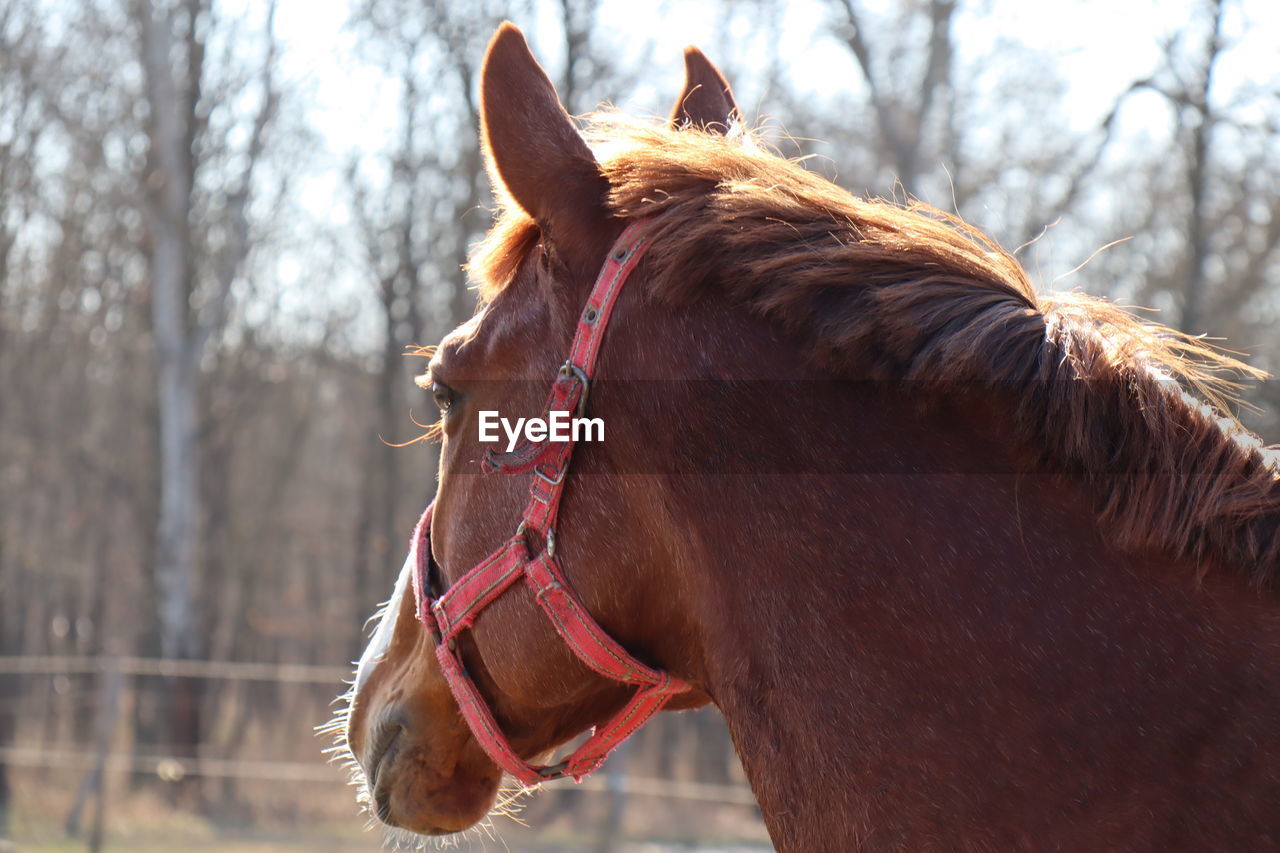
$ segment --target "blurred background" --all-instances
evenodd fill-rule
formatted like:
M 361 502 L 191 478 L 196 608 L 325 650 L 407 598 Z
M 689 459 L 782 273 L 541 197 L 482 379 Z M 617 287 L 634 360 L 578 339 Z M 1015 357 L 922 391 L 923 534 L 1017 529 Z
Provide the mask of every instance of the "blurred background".
M 1086 0 L 1048 4 L 1005 0 L 710 0 L 644 4 L 579 0 L 0 0 L 0 771 L 0 845 L 22 850 L 377 850 L 381 846 L 316 734 L 362 646 L 364 621 L 390 592 L 415 517 L 434 492 L 434 447 L 388 447 L 418 434 L 409 414 L 431 409 L 405 347 L 436 341 L 475 305 L 461 265 L 487 223 L 488 190 L 477 145 L 477 73 L 486 40 L 503 17 L 522 25 L 572 113 L 609 101 L 633 112 L 665 115 L 682 83 L 681 47 L 696 42 L 726 71 L 744 108 L 779 149 L 858 193 L 926 200 L 978 224 L 1019 255 L 1044 289 L 1079 288 L 1158 310 L 1161 321 L 1224 338 L 1262 368 L 1280 368 L 1280 7 L 1268 0 Z M 719 717 L 707 710 L 652 722 L 586 786 L 562 786 L 530 798 L 520 824 L 507 819 L 461 843 L 478 849 L 629 851 L 770 849 Z M 1275 441 L 1280 385 L 1253 387 L 1246 421 Z

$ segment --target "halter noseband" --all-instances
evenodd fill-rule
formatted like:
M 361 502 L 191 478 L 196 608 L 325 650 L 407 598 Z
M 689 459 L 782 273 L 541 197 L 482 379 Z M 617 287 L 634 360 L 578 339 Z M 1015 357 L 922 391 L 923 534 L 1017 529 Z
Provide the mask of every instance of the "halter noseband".
M 430 524 L 434 504 L 427 507 L 414 532 L 412 560 L 418 617 L 436 639 L 436 655 L 458 707 L 480 746 L 496 764 L 526 786 L 566 776 L 579 780 L 602 764 L 609 753 L 677 695 L 690 689 L 686 683 L 664 671 L 644 665 L 621 647 L 591 616 L 569 584 L 556 557 L 555 524 L 574 445 L 573 440 L 528 442 L 508 453 L 487 452 L 483 468 L 509 474 L 534 473 L 530 497 L 514 536 L 436 597 L 430 589 Z M 473 625 L 479 613 L 523 577 L 535 599 L 572 652 L 591 669 L 611 680 L 637 686 L 633 699 L 564 760 L 551 766 L 534 766 L 517 756 L 464 666 L 457 649 L 456 636 Z M 649 244 L 643 219 L 629 224 L 611 248 L 581 314 L 568 358 L 556 375 L 546 410 L 583 413 L 604 331 L 620 292 Z M 537 554 L 531 556 L 527 533 L 536 533 L 543 543 Z

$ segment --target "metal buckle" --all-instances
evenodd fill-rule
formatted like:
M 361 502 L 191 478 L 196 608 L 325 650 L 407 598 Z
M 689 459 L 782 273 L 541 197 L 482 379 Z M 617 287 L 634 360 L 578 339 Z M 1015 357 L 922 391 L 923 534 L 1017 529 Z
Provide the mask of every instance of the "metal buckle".
M 578 380 L 582 388 L 581 395 L 575 408 L 575 414 L 579 417 L 583 417 L 590 389 L 590 381 L 585 371 L 570 360 L 567 361 L 560 367 L 558 373 L 560 377 L 565 378 L 573 377 Z
M 564 479 L 567 473 L 568 466 L 566 463 L 559 471 L 556 477 L 553 479 L 542 472 L 539 467 L 535 466 L 533 470 L 535 474 L 550 486 L 555 486 L 560 484 Z
M 452 630 L 453 626 L 448 623 L 444 609 L 444 603 L 442 598 L 436 598 L 431 602 L 430 609 L 432 618 L 429 627 L 436 645 L 438 646 L 444 641 L 450 651 L 456 651 L 456 641 L 452 636 L 445 642 L 444 635 L 446 629 Z M 442 627 L 441 622 L 447 623 Z

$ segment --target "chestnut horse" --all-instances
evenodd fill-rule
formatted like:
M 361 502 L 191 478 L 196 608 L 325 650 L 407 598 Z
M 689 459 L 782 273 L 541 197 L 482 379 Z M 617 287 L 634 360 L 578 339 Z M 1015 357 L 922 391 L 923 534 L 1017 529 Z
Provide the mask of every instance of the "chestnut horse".
M 631 656 L 683 685 L 669 709 L 714 703 L 723 715 L 778 850 L 1274 850 L 1280 847 L 1280 473 L 1275 454 L 1221 411 L 1224 371 L 1248 369 L 1192 340 L 1085 295 L 1037 295 L 1017 262 L 974 230 L 936 211 L 860 199 L 765 149 L 742 126 L 728 83 L 699 52 L 686 52 L 688 83 L 666 124 L 601 115 L 580 132 L 516 28 L 504 24 L 491 42 L 482 71 L 483 142 L 502 212 L 473 261 L 482 307 L 434 351 L 426 380 L 442 410 L 439 491 L 422 536 L 431 589 L 416 589 L 409 561 L 360 665 L 340 733 L 379 820 L 421 834 L 447 834 L 470 828 L 495 806 L 502 772 L 460 711 L 414 599 L 439 594 L 512 536 L 536 476 L 483 472 L 478 412 L 534 417 L 569 347 L 593 282 L 627 224 L 644 222 L 648 249 L 618 300 L 599 358 L 589 412 L 608 424 L 605 441 L 579 446 L 562 488 L 556 560 L 595 624 Z M 495 598 L 455 648 L 502 737 L 522 760 L 537 759 L 614 716 L 636 690 L 597 673 L 563 639 L 524 583 Z

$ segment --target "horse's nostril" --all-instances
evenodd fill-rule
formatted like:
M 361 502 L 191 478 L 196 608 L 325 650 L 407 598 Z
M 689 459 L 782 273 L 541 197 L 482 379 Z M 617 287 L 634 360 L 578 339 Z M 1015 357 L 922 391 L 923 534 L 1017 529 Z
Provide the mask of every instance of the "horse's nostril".
M 370 743 L 370 747 L 368 759 L 366 766 L 366 774 L 370 788 L 377 794 L 379 770 L 392 750 L 401 734 L 404 730 L 404 726 L 398 721 L 386 720 L 377 725 Z M 379 811 L 383 804 L 378 803 Z

